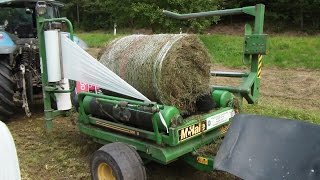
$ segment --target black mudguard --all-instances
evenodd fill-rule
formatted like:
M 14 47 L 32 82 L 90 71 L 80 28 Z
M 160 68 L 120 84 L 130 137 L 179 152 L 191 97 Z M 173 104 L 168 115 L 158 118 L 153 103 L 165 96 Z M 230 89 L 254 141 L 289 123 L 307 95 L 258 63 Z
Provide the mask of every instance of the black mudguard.
M 215 159 L 214 168 L 219 170 L 226 171 L 243 179 L 254 180 L 275 180 L 279 179 L 296 180 L 320 180 L 320 126 L 301 121 L 275 118 L 253 115 L 240 114 L 235 116 L 226 136 L 219 150 Z

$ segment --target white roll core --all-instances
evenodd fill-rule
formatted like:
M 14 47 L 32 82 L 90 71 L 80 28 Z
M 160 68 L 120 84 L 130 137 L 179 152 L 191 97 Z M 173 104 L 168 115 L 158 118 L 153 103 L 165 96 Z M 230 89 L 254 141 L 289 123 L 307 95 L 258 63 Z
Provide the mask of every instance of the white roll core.
M 71 97 L 70 94 L 72 93 L 55 93 L 56 98 L 57 108 L 59 110 L 70 110 L 72 107 Z M 65 78 L 64 79 L 60 81 L 60 83 L 58 87 L 59 90 L 68 90 L 70 89 L 69 84 L 69 80 Z
M 48 78 L 48 82 L 57 82 L 61 80 L 62 79 L 61 74 L 61 66 L 60 57 L 59 34 L 58 30 L 49 30 L 44 32 L 45 41 L 45 45 L 47 62 L 47 68 Z

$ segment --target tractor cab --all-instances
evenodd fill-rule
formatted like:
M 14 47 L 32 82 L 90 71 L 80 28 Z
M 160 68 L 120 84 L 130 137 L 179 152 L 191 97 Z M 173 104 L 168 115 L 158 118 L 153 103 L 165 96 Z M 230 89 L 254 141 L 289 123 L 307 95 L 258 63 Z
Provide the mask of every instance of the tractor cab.
M 0 30 L 5 31 L 10 34 L 16 36 L 16 38 L 37 38 L 36 17 L 37 0 L 2 0 L 0 3 L 0 24 L 2 28 Z M 59 7 L 63 7 L 63 4 L 55 1 L 46 1 L 46 11 L 45 18 L 55 18 L 60 17 Z

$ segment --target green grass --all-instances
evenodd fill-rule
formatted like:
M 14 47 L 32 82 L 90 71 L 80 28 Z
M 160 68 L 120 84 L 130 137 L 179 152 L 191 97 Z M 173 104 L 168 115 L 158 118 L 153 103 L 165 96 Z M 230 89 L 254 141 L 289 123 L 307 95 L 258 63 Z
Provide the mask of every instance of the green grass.
M 320 36 L 294 37 L 296 36 L 268 36 L 267 52 L 267 56 L 264 57 L 264 63 L 266 67 L 293 68 L 301 68 L 320 69 Z M 200 35 L 200 37 L 208 49 L 213 59 L 213 63 L 218 63 L 230 67 L 236 67 L 243 66 L 242 60 L 243 46 L 243 36 L 227 35 Z M 93 32 L 91 33 L 78 33 L 77 35 L 87 43 L 91 47 L 103 47 L 112 40 L 125 35 L 120 35 L 114 36 L 110 34 L 102 32 Z
M 289 36 L 272 36 L 268 37 L 267 52 L 267 56 L 264 57 L 264 63 L 266 67 L 294 68 L 301 68 L 320 69 L 320 36 L 299 37 Z M 242 61 L 243 45 L 243 37 L 239 36 L 223 35 L 201 35 L 200 37 L 208 49 L 213 59 L 213 63 L 220 63 L 226 66 L 233 67 L 238 67 L 243 65 Z
M 263 115 L 278 118 L 284 118 L 291 119 L 302 120 L 317 124 L 320 124 L 320 112 L 309 110 L 294 108 L 290 108 L 282 106 L 278 104 L 273 104 L 273 105 L 262 103 L 261 104 L 251 105 L 244 105 L 244 109 L 243 109 L 245 113 L 261 115 Z
M 109 34 L 101 32 L 94 32 L 92 33 L 77 33 L 78 38 L 79 37 L 88 44 L 89 47 L 93 47 L 96 48 L 105 46 L 107 44 L 114 39 L 120 37 L 124 35 L 120 35 L 114 36 L 113 34 Z

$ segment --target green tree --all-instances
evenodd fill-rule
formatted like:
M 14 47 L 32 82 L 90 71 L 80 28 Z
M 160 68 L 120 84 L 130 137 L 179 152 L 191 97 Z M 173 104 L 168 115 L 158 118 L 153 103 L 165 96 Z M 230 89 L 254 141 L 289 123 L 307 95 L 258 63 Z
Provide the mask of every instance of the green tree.
M 165 30 L 168 31 L 173 31 L 177 32 L 181 28 L 198 32 L 202 31 L 213 23 L 217 22 L 220 18 L 210 18 L 184 21 L 171 19 L 166 17 L 162 14 L 162 10 L 165 9 L 181 13 L 186 13 L 203 11 L 214 10 L 218 8 L 218 0 L 164 0 L 160 1 L 154 0 L 125 0 L 121 1 L 111 0 L 95 0 L 91 1 L 87 0 L 75 1 L 77 0 L 66 1 L 65 14 L 75 22 L 77 19 L 77 12 L 81 13 L 79 26 L 86 30 L 107 29 L 112 28 L 114 23 L 117 23 L 118 27 L 123 28 L 150 28 L 155 31 Z
M 221 2 L 222 6 L 228 8 L 242 7 L 243 6 L 254 5 L 258 3 L 262 3 L 266 5 L 266 22 L 273 25 L 278 28 L 283 29 L 293 28 L 295 27 L 301 30 L 319 30 L 320 26 L 320 12 L 319 8 L 320 4 L 320 0 L 299 0 L 295 1 L 289 0 L 227 0 Z
M 177 31 L 182 28 L 196 32 L 200 32 L 208 27 L 213 23 L 216 23 L 219 19 L 219 17 L 201 19 L 181 20 L 177 20 L 166 17 L 162 14 L 162 10 L 168 10 L 180 13 L 187 13 L 205 11 L 216 10 L 218 7 L 218 0 L 167 0 L 161 1 L 153 0 L 153 3 L 149 0 L 141 1 L 133 3 L 132 7 L 134 14 L 134 18 L 138 21 L 140 26 L 146 26 L 149 24 L 154 31 L 158 29 L 162 30 L 165 29 L 171 31 Z

